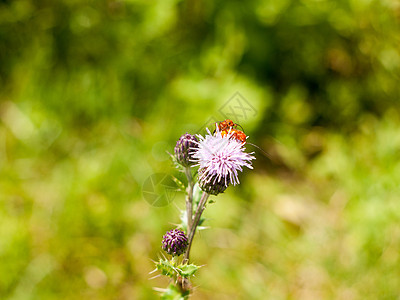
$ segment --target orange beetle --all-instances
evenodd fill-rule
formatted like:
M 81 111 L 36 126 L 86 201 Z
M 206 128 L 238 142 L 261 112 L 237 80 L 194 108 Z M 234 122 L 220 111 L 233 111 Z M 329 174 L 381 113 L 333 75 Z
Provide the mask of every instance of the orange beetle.
M 230 134 L 232 134 L 231 137 L 237 140 L 243 142 L 241 143 L 246 143 L 246 139 L 247 137 L 245 133 L 237 129 L 232 128 L 232 129 L 225 130 L 221 132 L 221 135 L 224 136 Z
M 217 124 L 219 131 L 222 131 L 233 128 L 236 128 L 238 124 L 234 123 L 232 120 L 228 119 L 225 120 Z
M 243 131 L 243 129 L 240 125 L 235 123 L 231 120 L 227 119 L 221 122 L 217 123 L 216 122 L 216 126 L 221 133 L 222 137 L 223 136 L 231 134 L 230 137 L 232 139 L 236 139 L 236 140 L 241 142 L 244 144 L 246 143 L 255 147 L 259 149 L 266 157 L 271 158 L 271 156 L 266 152 L 258 146 L 254 144 L 246 142 L 247 137 L 245 133 L 237 128 L 237 126 L 240 126 Z
M 221 133 L 222 137 L 226 135 L 231 134 L 231 138 L 235 139 L 243 143 L 246 143 L 246 138 L 247 138 L 246 134 L 242 131 L 236 128 L 237 126 L 241 126 L 228 119 L 216 124 L 217 127 Z

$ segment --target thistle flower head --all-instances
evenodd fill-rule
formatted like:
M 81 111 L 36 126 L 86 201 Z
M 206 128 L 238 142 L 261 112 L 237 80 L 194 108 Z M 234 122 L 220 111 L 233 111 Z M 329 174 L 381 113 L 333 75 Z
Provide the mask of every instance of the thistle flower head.
M 178 140 L 174 149 L 176 159 L 177 159 L 178 163 L 185 167 L 195 164 L 190 160 L 191 156 L 189 152 L 189 149 L 193 148 L 192 149 L 197 147 L 197 142 L 198 142 L 197 138 L 193 135 L 187 133 L 183 135 L 182 135 L 179 140 Z
M 231 182 L 234 185 L 239 184 L 238 172 L 243 170 L 244 165 L 252 170 L 251 160 L 255 159 L 255 157 L 245 151 L 244 143 L 233 138 L 231 138 L 232 134 L 222 136 L 221 132 L 217 128 L 216 132 L 213 134 L 207 129 L 208 134 L 204 137 L 198 135 L 200 141 L 196 143 L 198 147 L 191 150 L 193 161 L 200 167 L 199 172 L 199 183 L 202 190 L 207 192 L 207 189 L 211 191 L 216 191 L 222 190 L 222 186 L 228 187 Z M 217 186 L 217 189 L 213 189 L 212 186 Z
M 164 250 L 169 254 L 173 256 L 178 256 L 184 253 L 185 252 L 188 245 L 188 241 L 186 236 L 184 232 L 178 229 L 174 229 L 169 231 L 163 236 L 162 245 L 163 250 Z
M 211 195 L 217 195 L 224 192 L 227 188 L 230 182 L 229 183 L 229 179 L 226 183 L 224 179 L 220 180 L 216 180 L 217 175 L 214 175 L 209 182 L 208 182 L 204 180 L 199 180 L 199 186 L 201 190 Z M 205 172 L 205 168 L 201 169 L 199 169 L 198 174 L 199 178 L 201 178 Z

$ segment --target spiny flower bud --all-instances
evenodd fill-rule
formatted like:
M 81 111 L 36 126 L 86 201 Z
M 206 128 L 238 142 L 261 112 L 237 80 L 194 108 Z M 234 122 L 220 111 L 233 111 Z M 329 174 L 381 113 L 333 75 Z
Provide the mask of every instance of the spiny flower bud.
M 177 142 L 174 150 L 176 159 L 182 166 L 186 167 L 190 166 L 194 164 L 195 163 L 190 160 L 191 159 L 191 155 L 189 152 L 190 149 L 193 149 L 198 148 L 197 142 L 198 142 L 197 138 L 193 135 L 187 133 L 183 135 L 182 135 L 178 141 Z
M 204 167 L 203 169 L 199 169 L 198 173 L 200 178 L 199 182 L 199 186 L 201 190 L 209 194 L 213 195 L 217 195 L 224 192 L 227 188 L 229 185 L 229 177 L 222 178 L 218 178 L 218 176 L 216 175 L 207 178 L 207 179 L 203 176 L 205 172 L 205 171 Z
M 184 253 L 185 252 L 188 245 L 188 241 L 186 236 L 184 232 L 178 229 L 174 229 L 169 231 L 163 236 L 162 247 L 167 253 L 173 256 L 178 256 Z

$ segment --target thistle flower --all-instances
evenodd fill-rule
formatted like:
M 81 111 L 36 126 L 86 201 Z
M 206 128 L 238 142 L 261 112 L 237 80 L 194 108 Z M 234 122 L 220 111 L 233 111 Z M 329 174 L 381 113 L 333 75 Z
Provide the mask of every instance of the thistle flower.
M 186 167 L 190 166 L 194 164 L 191 160 L 191 156 L 189 152 L 189 149 L 193 149 L 197 147 L 197 142 L 198 142 L 197 138 L 193 135 L 187 133 L 183 135 L 182 135 L 179 140 L 178 140 L 174 149 L 176 159 L 182 166 Z
M 188 245 L 188 241 L 186 236 L 184 232 L 178 229 L 174 229 L 169 231 L 163 236 L 162 245 L 163 250 L 164 250 L 169 254 L 173 256 L 178 256 L 184 253 L 185 252 Z
M 199 183 L 203 190 L 204 191 L 217 192 L 221 190 L 223 185 L 226 189 L 231 182 L 234 185 L 239 184 L 238 171 L 243 171 L 243 167 L 245 166 L 252 169 L 251 160 L 255 159 L 255 157 L 245 151 L 244 143 L 233 138 L 231 138 L 232 134 L 222 136 L 221 132 L 218 130 L 213 134 L 207 129 L 208 134 L 204 137 L 198 135 L 200 140 L 197 144 L 197 148 L 192 148 L 190 154 L 191 152 L 193 158 L 192 161 L 194 162 L 200 167 L 199 172 Z

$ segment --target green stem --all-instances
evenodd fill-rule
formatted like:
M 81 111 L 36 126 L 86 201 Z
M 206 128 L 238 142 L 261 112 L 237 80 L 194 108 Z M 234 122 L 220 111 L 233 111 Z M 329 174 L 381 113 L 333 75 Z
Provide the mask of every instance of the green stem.
M 187 263 L 189 260 L 190 251 L 196 229 L 199 223 L 200 219 L 201 216 L 205 208 L 205 205 L 209 196 L 209 194 L 205 192 L 203 192 L 196 211 L 191 229 L 188 238 L 188 245 L 184 258 L 184 259 Z

